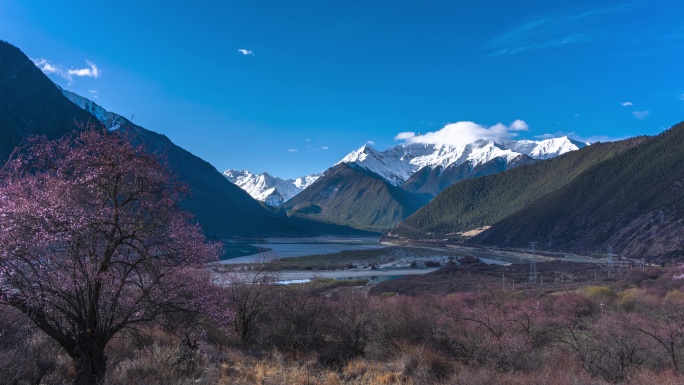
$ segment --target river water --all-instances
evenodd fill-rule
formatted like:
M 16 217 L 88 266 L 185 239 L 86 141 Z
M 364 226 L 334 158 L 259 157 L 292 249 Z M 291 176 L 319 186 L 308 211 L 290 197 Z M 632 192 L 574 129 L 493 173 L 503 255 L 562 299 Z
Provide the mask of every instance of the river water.
M 294 257 L 324 254 L 332 254 L 349 250 L 361 250 L 387 247 L 380 244 L 378 237 L 316 237 L 312 238 L 269 238 L 255 242 L 245 242 L 251 247 L 255 249 L 256 253 L 249 255 L 225 259 L 220 262 L 230 264 L 237 263 L 249 263 L 259 261 L 265 261 L 287 257 Z

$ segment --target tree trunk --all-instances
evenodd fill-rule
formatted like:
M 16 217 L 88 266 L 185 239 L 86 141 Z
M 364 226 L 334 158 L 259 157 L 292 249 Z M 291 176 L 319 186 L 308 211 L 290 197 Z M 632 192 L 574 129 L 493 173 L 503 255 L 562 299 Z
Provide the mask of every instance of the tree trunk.
M 105 344 L 92 344 L 88 346 L 78 346 L 75 350 L 72 355 L 76 368 L 76 375 L 73 381 L 73 385 L 101 385 L 104 381 L 106 370 L 106 364 L 107 358 L 104 353 Z

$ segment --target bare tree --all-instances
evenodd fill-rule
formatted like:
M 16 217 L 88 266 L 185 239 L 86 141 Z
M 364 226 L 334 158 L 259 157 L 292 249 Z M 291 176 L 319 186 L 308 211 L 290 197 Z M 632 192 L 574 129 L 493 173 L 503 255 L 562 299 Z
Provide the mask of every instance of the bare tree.
M 269 308 L 272 303 L 272 297 L 279 288 L 279 286 L 274 284 L 278 281 L 277 275 L 278 267 L 276 261 L 264 261 L 253 265 L 253 270 L 237 273 L 233 273 L 229 278 L 229 299 L 230 307 L 234 315 L 233 321 L 234 325 L 234 329 L 243 344 L 247 342 L 254 327 L 261 317 Z

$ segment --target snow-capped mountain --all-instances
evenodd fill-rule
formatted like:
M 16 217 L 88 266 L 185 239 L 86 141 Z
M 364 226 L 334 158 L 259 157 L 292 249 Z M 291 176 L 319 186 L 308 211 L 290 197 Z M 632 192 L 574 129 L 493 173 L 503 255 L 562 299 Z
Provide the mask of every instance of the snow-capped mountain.
M 92 101 L 86 98 L 57 86 L 62 93 L 66 97 L 80 108 L 90 113 L 109 129 L 115 130 L 128 123 L 129 123 L 126 119 L 119 115 L 108 111 Z
M 508 163 L 520 160 L 521 154 L 537 160 L 548 159 L 585 146 L 586 144 L 564 137 L 536 141 L 527 140 L 514 141 L 510 140 L 497 142 L 482 140 L 463 146 L 427 144 L 405 144 L 396 146 L 382 152 L 366 145 L 350 153 L 338 163 L 354 163 L 381 176 L 395 186 L 400 186 L 415 173 L 424 167 L 445 169 L 450 166 L 457 166 L 468 162 L 472 169 L 498 158 Z M 322 174 L 313 174 L 306 177 L 285 180 L 268 174 L 254 174 L 248 171 L 228 170 L 223 173 L 226 178 L 246 191 L 254 198 L 272 206 L 279 206 L 292 198 L 317 180 Z
M 561 137 L 537 141 L 527 140 L 514 141 L 510 140 L 497 142 L 485 140 L 480 140 L 464 146 L 455 146 L 443 144 L 422 144 L 416 143 L 399 145 L 382 152 L 366 145 L 357 150 L 350 153 L 338 163 L 354 163 L 375 173 L 380 175 L 394 185 L 398 186 L 402 184 L 413 174 L 426 166 L 431 168 L 455 166 L 469 162 L 471 167 L 476 167 L 497 158 L 510 162 L 522 155 L 526 155 L 534 159 L 548 159 L 586 146 L 586 144 L 572 140 L 567 137 Z
M 267 173 L 259 174 L 254 174 L 245 170 L 242 171 L 231 169 L 224 172 L 223 175 L 230 181 L 240 187 L 248 193 L 254 198 L 271 206 L 279 206 L 299 193 L 318 179 L 321 174 L 314 174 L 294 179 L 284 179 L 272 176 Z

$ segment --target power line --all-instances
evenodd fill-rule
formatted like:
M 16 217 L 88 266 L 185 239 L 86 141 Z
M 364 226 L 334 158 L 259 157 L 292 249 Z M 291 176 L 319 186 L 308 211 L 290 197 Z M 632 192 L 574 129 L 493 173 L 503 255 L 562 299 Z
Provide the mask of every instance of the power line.
M 536 257 L 535 253 L 536 243 L 537 242 L 530 242 L 530 246 L 532 250 L 532 257 L 530 261 L 530 269 L 529 282 L 536 283 L 537 279 Z

